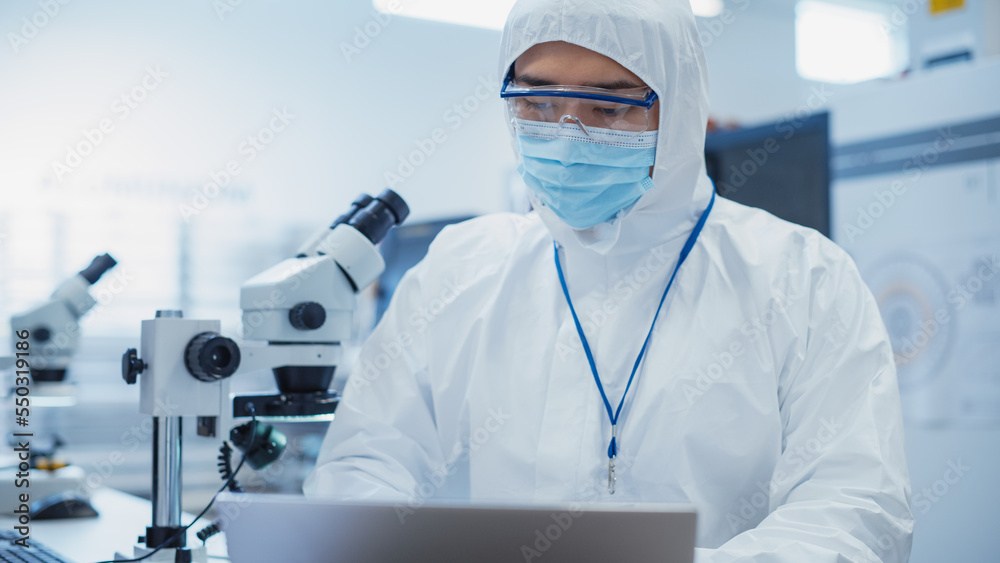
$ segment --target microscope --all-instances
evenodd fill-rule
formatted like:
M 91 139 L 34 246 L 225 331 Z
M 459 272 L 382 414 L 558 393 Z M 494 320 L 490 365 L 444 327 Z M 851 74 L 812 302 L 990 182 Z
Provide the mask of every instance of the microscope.
M 197 435 L 216 436 L 222 418 L 254 417 L 252 422 L 233 429 L 229 436 L 251 467 L 258 468 L 279 457 L 285 438 L 257 420 L 331 420 L 340 396 L 328 388 L 341 357 L 341 343 L 350 340 L 357 293 L 376 280 L 386 266 L 376 246 L 393 227 L 402 223 L 410 212 L 404 200 L 388 188 L 375 198 L 362 194 L 333 224 L 310 237 L 295 256 L 251 278 L 241 288 L 243 335 L 241 343 L 220 334 L 220 321 L 187 319 L 180 311 L 157 311 L 155 318 L 141 322 L 141 354 L 130 348 L 121 359 L 124 380 L 131 385 L 140 380 L 140 412 L 153 416 L 152 522 L 134 549 L 134 558 L 154 554 L 150 562 L 208 562 L 204 547 L 188 547 L 181 519 L 181 466 L 182 418 L 195 416 Z M 270 369 L 276 382 L 277 393 L 229 397 L 229 379 L 232 375 Z
M 258 416 L 274 419 L 331 419 L 338 400 L 336 394 L 328 390 L 341 354 L 341 342 L 350 340 L 357 293 L 379 278 L 386 265 L 376 246 L 392 228 L 404 221 L 409 212 L 407 205 L 395 192 L 387 189 L 376 198 L 362 194 L 352 204 L 350 209 L 327 228 L 310 238 L 300 249 L 296 257 L 284 261 L 247 281 L 241 289 L 243 336 L 249 342 L 242 347 L 246 372 L 271 368 L 278 390 L 278 394 L 242 396 L 234 398 L 234 417 L 248 417 L 253 409 Z
M 79 344 L 79 320 L 97 303 L 89 293 L 90 286 L 96 283 L 104 273 L 116 265 L 116 261 L 107 253 L 94 257 L 90 265 L 58 286 L 46 302 L 28 311 L 11 317 L 12 339 L 16 339 L 17 333 L 26 329 L 31 333 L 28 340 L 32 355 L 30 373 L 34 382 L 60 382 L 64 381 L 69 364 Z
M 110 255 L 105 253 L 94 258 L 86 268 L 58 285 L 47 301 L 29 310 L 11 317 L 12 350 L 18 341 L 27 341 L 29 353 L 27 374 L 18 370 L 17 375 L 31 375 L 31 406 L 36 408 L 31 423 L 32 431 L 37 440 L 43 444 L 52 439 L 47 447 L 35 447 L 30 458 L 31 467 L 43 471 L 31 483 L 33 494 L 40 498 L 80 487 L 86 475 L 83 469 L 58 458 L 56 452 L 64 443 L 57 433 L 58 424 L 55 412 L 43 410 L 39 413 L 39 408 L 72 406 L 76 402 L 75 386 L 66 381 L 67 371 L 80 342 L 80 319 L 98 303 L 90 294 L 90 288 L 117 263 Z M 0 513 L 9 513 L 18 506 L 13 482 L 13 471 L 0 470 Z M 0 372 L 9 367 L 15 358 L 0 358 Z M 13 386 L 6 391 L 13 393 Z

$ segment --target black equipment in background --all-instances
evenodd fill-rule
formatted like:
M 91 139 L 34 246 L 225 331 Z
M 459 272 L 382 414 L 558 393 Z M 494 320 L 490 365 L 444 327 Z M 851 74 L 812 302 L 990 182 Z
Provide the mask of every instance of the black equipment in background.
M 763 209 L 782 219 L 815 229 L 826 236 L 830 237 L 830 166 L 829 113 L 823 112 L 800 118 L 792 118 L 757 127 L 709 133 L 706 138 L 705 153 L 707 172 L 714 182 L 717 194 L 742 204 Z

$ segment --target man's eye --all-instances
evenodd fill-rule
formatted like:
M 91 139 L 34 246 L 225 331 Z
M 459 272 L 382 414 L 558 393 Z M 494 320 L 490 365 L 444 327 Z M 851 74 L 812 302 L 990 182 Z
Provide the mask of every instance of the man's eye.
M 554 105 L 550 102 L 534 101 L 526 98 L 525 103 L 526 108 L 531 110 L 542 111 L 551 109 Z
M 629 108 L 626 104 L 619 106 L 601 106 L 595 107 L 595 112 L 604 117 L 619 117 L 625 115 Z

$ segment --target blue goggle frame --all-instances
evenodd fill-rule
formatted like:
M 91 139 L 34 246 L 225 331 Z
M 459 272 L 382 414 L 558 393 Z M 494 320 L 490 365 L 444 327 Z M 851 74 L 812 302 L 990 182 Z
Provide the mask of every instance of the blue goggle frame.
M 595 92 L 556 90 L 547 90 L 543 87 L 538 87 L 529 91 L 508 92 L 508 88 L 514 82 L 514 71 L 512 66 L 504 80 L 500 93 L 500 99 L 507 99 L 517 97 L 560 97 L 586 99 L 618 103 L 650 109 L 658 98 L 654 91 L 650 90 L 643 100 L 621 97 L 608 94 L 600 94 Z M 596 88 L 592 90 L 600 90 Z

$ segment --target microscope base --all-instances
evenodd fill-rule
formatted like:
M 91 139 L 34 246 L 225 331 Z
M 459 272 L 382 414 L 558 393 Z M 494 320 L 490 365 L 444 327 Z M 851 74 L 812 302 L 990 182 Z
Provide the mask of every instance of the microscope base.
M 149 563 L 208 563 L 207 549 L 203 546 L 188 548 L 168 548 L 162 549 L 154 555 L 142 561 Z M 145 556 L 154 550 L 138 545 L 134 547 L 134 554 L 130 556 L 116 551 L 114 561 L 130 561 Z

